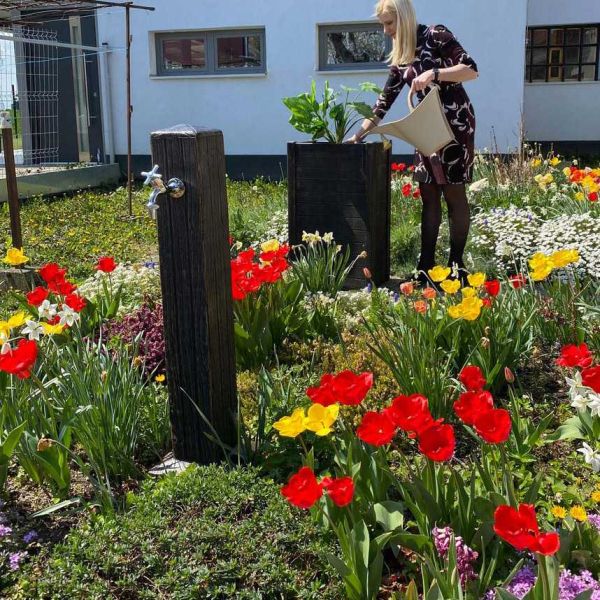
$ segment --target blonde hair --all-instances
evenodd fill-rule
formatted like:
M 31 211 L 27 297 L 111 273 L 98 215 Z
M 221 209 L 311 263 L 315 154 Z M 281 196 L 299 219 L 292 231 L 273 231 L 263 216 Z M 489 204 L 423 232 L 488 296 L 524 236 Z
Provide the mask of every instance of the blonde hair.
M 378 0 L 375 9 L 376 16 L 379 17 L 384 14 L 389 14 L 396 17 L 396 33 L 393 39 L 393 44 L 392 51 L 388 57 L 389 64 L 400 65 L 405 65 L 411 63 L 415 58 L 417 39 L 417 23 L 416 16 L 412 0 Z

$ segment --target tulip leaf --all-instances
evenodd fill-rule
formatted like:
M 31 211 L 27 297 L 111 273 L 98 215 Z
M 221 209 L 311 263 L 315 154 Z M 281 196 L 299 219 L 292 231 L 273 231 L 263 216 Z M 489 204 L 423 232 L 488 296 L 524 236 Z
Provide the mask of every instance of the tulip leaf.
M 554 442 L 561 440 L 568 440 L 583 439 L 585 436 L 585 430 L 578 416 L 576 416 L 569 419 L 553 433 L 547 436 L 546 440 Z
M 518 600 L 518 597 L 517 597 L 513 595 L 509 592 L 500 588 L 496 588 L 495 590 L 496 592 L 496 596 L 498 600 Z
M 393 531 L 404 526 L 404 517 L 403 513 L 404 509 L 404 505 L 398 502 L 390 501 L 385 501 L 375 505 L 374 509 L 376 521 L 382 525 L 384 531 Z

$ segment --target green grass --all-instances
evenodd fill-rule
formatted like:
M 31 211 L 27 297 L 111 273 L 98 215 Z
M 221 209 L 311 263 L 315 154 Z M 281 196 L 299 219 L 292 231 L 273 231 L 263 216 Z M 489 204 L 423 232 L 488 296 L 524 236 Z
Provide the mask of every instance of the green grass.
M 169 476 L 158 482 L 146 482 L 141 493 L 130 497 L 130 509 L 127 514 L 114 518 L 95 516 L 80 528 L 70 533 L 64 543 L 44 552 L 35 562 L 25 566 L 5 598 L 84 598 L 88 599 L 121 598 L 151 599 L 234 598 L 243 599 L 276 598 L 333 599 L 342 597 L 339 582 L 323 555 L 327 551 L 335 551 L 331 539 L 313 524 L 307 514 L 288 506 L 274 483 L 258 477 L 256 470 L 248 469 L 231 471 L 217 466 L 191 468 L 179 476 Z

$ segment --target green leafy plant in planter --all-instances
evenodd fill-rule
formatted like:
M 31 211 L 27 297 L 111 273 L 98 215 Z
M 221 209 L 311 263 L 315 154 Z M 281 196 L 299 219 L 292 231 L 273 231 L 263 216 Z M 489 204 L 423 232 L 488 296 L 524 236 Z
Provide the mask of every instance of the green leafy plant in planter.
M 343 143 L 345 137 L 356 124 L 364 118 L 373 118 L 372 107 L 365 103 L 357 100 L 358 94 L 351 100 L 350 95 L 355 92 L 370 92 L 381 93 L 380 88 L 371 83 L 367 82 L 360 84 L 358 89 L 341 86 L 342 94 L 333 90 L 326 80 L 321 102 L 317 97 L 316 83 L 313 79 L 310 93 L 302 93 L 296 96 L 284 98 L 283 103 L 292 112 L 289 121 L 296 130 L 312 135 L 312 142 L 323 138 L 330 143 L 338 144 Z

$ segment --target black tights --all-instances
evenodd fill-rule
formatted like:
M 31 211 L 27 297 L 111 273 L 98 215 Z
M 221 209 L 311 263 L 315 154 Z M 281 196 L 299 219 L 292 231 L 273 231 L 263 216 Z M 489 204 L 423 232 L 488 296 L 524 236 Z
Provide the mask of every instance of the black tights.
M 450 184 L 440 185 L 436 184 L 420 183 L 422 204 L 421 241 L 421 254 L 417 270 L 426 272 L 435 265 L 435 250 L 442 216 L 441 203 L 442 192 L 447 205 L 449 221 L 450 237 L 450 252 L 448 266 L 455 265 L 459 268 L 464 268 L 463 255 L 468 236 L 470 224 L 470 212 L 464 184 Z

